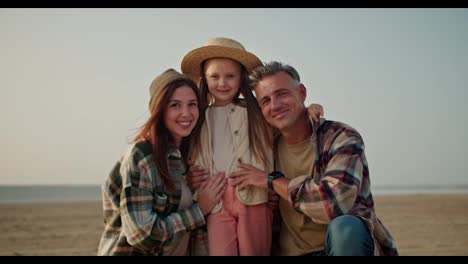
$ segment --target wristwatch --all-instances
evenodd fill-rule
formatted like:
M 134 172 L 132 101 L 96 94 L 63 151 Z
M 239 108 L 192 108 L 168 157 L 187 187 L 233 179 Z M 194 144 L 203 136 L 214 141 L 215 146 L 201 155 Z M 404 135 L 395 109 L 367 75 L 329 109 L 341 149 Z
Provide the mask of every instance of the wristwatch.
M 274 190 L 273 187 L 273 181 L 276 179 L 280 178 L 284 178 L 285 176 L 282 172 L 278 171 L 274 171 L 269 174 L 268 173 L 267 179 L 268 187 L 270 190 Z

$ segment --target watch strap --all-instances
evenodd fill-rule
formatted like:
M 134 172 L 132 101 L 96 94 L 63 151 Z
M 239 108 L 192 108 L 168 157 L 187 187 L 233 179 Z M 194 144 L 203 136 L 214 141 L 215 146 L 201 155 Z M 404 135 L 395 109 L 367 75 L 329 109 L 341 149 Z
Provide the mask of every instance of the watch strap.
M 274 190 L 273 187 L 273 182 L 275 179 L 285 177 L 284 174 L 278 171 L 274 171 L 269 174 L 268 175 L 267 179 L 268 187 L 270 190 Z

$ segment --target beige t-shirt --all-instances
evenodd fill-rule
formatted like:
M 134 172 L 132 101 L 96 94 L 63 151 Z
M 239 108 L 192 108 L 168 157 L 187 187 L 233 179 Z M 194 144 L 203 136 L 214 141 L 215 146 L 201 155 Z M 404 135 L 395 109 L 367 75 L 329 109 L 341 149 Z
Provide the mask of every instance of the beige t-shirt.
M 163 256 L 185 256 L 189 255 L 188 249 L 190 238 L 190 232 L 184 231 L 186 232 L 181 232 L 175 235 L 176 236 L 173 241 L 178 241 L 168 245 L 164 247 L 163 252 Z M 182 181 L 181 188 L 181 198 L 179 204 L 178 210 L 182 210 L 192 205 L 193 202 L 192 197 L 192 193 L 185 181 Z
M 280 248 L 279 255 L 301 255 L 316 251 L 322 250 L 324 246 L 327 225 L 313 223 L 310 218 L 295 211 L 290 205 L 288 201 L 280 198 L 279 207 L 282 219 L 279 241 Z M 278 168 L 289 180 L 299 176 L 310 175 L 312 171 L 314 162 L 314 147 L 315 143 L 308 138 L 304 141 L 293 145 L 289 145 L 281 138 L 278 144 Z

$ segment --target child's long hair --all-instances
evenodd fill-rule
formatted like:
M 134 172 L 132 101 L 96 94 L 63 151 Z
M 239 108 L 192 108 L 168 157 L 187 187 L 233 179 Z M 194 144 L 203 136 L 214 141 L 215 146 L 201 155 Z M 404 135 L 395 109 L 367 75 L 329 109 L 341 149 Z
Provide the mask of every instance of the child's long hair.
M 167 163 L 167 156 L 170 144 L 173 144 L 175 141 L 172 135 L 164 124 L 164 114 L 169 101 L 172 96 L 177 89 L 183 86 L 188 86 L 192 88 L 197 98 L 197 102 L 200 102 L 199 92 L 195 82 L 188 78 L 179 78 L 168 84 L 157 98 L 152 99 L 156 100 L 153 107 L 149 118 L 142 127 L 134 139 L 134 142 L 144 141 L 148 141 L 152 144 L 153 152 L 153 158 L 157 169 L 165 186 L 170 190 L 174 190 L 174 183 L 169 174 Z M 187 137 L 183 138 L 179 149 L 182 155 L 184 162 L 188 154 L 189 143 L 193 133 L 192 133 Z M 199 114 L 200 112 L 200 103 L 198 104 Z
M 251 152 L 258 162 L 259 161 L 266 166 L 271 162 L 268 153 L 266 146 L 272 146 L 273 137 L 271 128 L 265 119 L 263 115 L 256 99 L 249 85 L 249 80 L 246 68 L 241 64 L 239 63 L 241 67 L 240 75 L 241 80 L 239 89 L 233 100 L 234 104 L 247 108 L 248 118 L 248 133 Z M 209 91 L 204 71 L 206 61 L 203 61 L 201 69 L 202 73 L 199 85 L 200 93 L 200 109 L 201 109 L 199 121 L 200 121 L 193 133 L 193 138 L 195 141 L 192 146 L 194 153 L 200 153 L 201 149 L 200 142 L 201 127 L 205 119 L 205 112 L 207 108 L 213 100 L 212 96 Z M 243 99 L 239 98 L 241 94 L 245 98 Z

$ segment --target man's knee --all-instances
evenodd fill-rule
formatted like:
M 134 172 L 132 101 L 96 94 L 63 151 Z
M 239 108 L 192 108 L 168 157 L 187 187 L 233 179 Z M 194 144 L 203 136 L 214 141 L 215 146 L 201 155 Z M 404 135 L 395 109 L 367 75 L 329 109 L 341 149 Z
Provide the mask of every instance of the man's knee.
M 357 234 L 363 232 L 367 232 L 367 228 L 362 220 L 355 216 L 349 215 L 342 215 L 332 220 L 328 227 L 327 232 L 334 236 L 336 235 L 340 237 L 341 239 L 352 238 Z
M 369 231 L 365 223 L 358 217 L 350 215 L 343 215 L 332 220 L 327 229 L 327 234 L 326 243 L 328 250 L 327 254 L 334 255 L 373 255 L 373 241 Z

